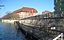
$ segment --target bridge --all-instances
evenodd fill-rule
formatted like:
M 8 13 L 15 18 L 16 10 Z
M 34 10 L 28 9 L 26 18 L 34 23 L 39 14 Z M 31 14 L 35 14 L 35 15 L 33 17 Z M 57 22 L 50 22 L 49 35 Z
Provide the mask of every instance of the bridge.
M 31 34 L 31 35 L 39 40 L 54 40 L 55 36 L 57 38 L 57 36 L 62 33 L 64 33 L 64 17 L 51 17 L 43 18 L 43 16 L 41 15 L 37 15 L 39 16 L 35 16 L 26 18 L 19 20 L 20 24 L 20 28 L 27 33 L 24 35 L 27 35 Z M 58 37 L 59 40 L 61 38 L 59 37 Z M 61 37 L 62 37 L 62 36 L 61 35 Z M 31 36 L 31 38 L 32 38 L 32 37 Z
M 38 40 L 53 40 L 55 37 L 57 37 L 59 34 L 64 33 L 64 17 L 43 17 L 43 15 L 32 16 L 33 17 L 23 18 L 23 19 L 19 19 L 19 20 L 5 20 L 6 22 L 12 22 L 13 23 L 14 21 L 19 21 L 20 24 L 19 24 L 18 23 L 16 24 L 16 30 L 17 28 L 21 28 L 22 32 L 23 32 L 23 34 L 24 34 L 29 37 L 30 39 L 35 38 L 35 40 L 38 39 Z M 30 34 L 30 35 L 29 35 Z M 29 36 L 28 35 L 29 35 Z M 31 36 L 31 37 L 30 37 Z

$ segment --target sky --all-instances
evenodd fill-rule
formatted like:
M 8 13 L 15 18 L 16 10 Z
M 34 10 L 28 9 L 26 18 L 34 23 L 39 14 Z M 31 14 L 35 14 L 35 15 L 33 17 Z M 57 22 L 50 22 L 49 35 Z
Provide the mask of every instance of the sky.
M 0 6 L 1 4 L 5 6 L 4 7 L 0 7 L 0 17 L 1 17 L 7 14 L 7 12 L 12 12 L 19 9 L 23 7 L 27 7 L 34 8 L 38 11 L 38 15 L 39 14 L 44 11 L 47 10 L 51 12 L 54 11 L 54 0 L 0 0 Z

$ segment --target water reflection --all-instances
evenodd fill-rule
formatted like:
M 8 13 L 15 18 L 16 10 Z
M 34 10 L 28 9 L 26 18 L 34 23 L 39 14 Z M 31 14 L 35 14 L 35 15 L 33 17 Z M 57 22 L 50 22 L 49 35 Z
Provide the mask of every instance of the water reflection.
M 25 40 L 24 36 L 21 32 L 17 32 L 17 30 L 16 30 L 14 25 L 13 24 L 5 23 L 1 23 L 0 21 L 0 40 Z

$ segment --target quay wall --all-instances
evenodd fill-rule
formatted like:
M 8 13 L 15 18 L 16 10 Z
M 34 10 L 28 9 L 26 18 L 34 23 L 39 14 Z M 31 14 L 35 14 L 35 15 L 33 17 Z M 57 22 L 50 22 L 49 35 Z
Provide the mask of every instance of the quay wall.
M 14 21 L 19 21 L 17 20 L 12 20 L 6 19 L 2 19 L 2 22 L 5 23 L 14 23 Z
M 22 24 L 31 26 L 35 24 L 37 21 L 38 20 L 32 20 L 28 19 L 24 20 L 12 20 L 6 19 L 2 19 L 2 22 L 5 23 L 14 23 L 15 21 L 19 21 L 19 23 L 23 23 Z

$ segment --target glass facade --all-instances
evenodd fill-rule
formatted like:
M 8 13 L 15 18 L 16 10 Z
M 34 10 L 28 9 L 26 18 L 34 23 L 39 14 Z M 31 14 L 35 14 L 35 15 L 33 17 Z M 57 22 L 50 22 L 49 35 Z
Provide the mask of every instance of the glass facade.
M 54 6 L 55 10 L 55 14 L 58 14 L 56 15 L 60 17 L 63 12 L 64 15 L 64 0 L 54 0 L 55 8 Z
M 55 1 L 58 2 L 58 0 Z

